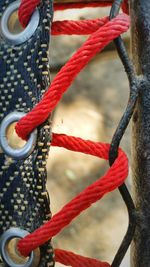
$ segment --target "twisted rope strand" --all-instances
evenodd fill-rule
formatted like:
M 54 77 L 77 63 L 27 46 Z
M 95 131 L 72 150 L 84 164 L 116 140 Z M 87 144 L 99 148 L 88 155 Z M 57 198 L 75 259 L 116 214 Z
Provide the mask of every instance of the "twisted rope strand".
M 56 76 L 51 85 L 43 97 L 42 101 L 30 112 L 16 124 L 16 131 L 22 139 L 27 139 L 32 130 L 45 121 L 56 106 L 65 92 L 71 84 L 78 73 L 82 70 L 95 54 L 99 52 L 111 41 L 117 37 L 122 33 L 128 30 L 129 24 L 129 17 L 124 14 L 122 14 L 110 21 L 106 18 L 94 20 L 78 21 L 79 22 L 72 21 L 54 22 L 52 26 L 52 35 L 65 34 L 92 34 L 89 38 L 60 71 Z M 48 222 L 35 231 L 18 242 L 18 249 L 22 255 L 27 256 L 31 251 L 40 246 L 57 234 L 84 210 L 91 206 L 95 202 L 103 197 L 107 193 L 120 186 L 124 181 L 128 174 L 128 161 L 124 152 L 119 148 L 118 157 L 114 163 L 104 176 L 89 186 L 67 204 Z M 52 145 L 62 147 L 74 151 L 92 155 L 108 160 L 110 145 L 90 141 L 75 137 L 62 134 L 53 134 Z M 55 259 L 60 262 L 68 266 L 77 267 L 111 267 L 108 263 L 103 262 L 78 255 L 68 251 L 56 249 L 55 252 Z M 40 4 L 40 0 L 22 0 L 19 10 L 19 17 L 21 24 L 25 27 L 27 24 L 36 7 Z M 78 8 L 102 6 L 107 6 L 112 4 L 112 0 L 104 1 L 89 3 L 84 2 L 78 3 L 74 3 L 54 4 L 54 10 L 63 10 L 69 8 Z M 128 13 L 128 1 L 124 0 L 122 7 L 124 12 Z
M 82 2 L 82 1 L 78 3 L 79 2 L 73 3 L 54 3 L 54 11 L 57 11 L 69 9 L 73 9 L 90 8 L 103 7 L 107 7 L 112 5 L 112 0 L 103 1 L 98 0 L 98 1 L 89 2 L 85 1 Z
M 79 8 L 96 7 L 104 7 L 111 6 L 113 2 L 113 0 L 108 0 L 102 1 L 104 0 L 97 0 L 99 1 L 89 2 L 83 1 L 79 3 L 54 3 L 54 11 L 63 10 L 75 8 Z M 41 1 L 39 0 L 31 0 L 33 1 L 27 0 L 22 0 L 20 6 L 18 13 L 19 19 L 20 22 L 23 27 L 26 27 L 34 11 Z M 124 13 L 129 14 L 129 9 L 128 0 L 124 0 L 122 5 L 122 9 Z
M 88 20 L 72 21 L 74 20 L 55 21 L 52 23 L 51 34 L 54 35 L 58 35 L 62 34 L 73 35 L 73 34 L 78 35 L 88 35 L 93 33 L 108 22 L 108 17 L 105 17 L 101 19 Z
M 18 13 L 19 20 L 22 26 L 25 27 L 26 27 L 32 15 L 36 8 L 40 3 L 42 1 L 38 0 L 22 0 L 19 8 Z
M 36 8 L 40 3 L 42 1 L 38 0 L 22 0 L 20 5 L 18 13 L 19 19 L 20 22 L 23 27 L 26 27 L 33 13 Z M 75 8 L 96 7 L 104 7 L 109 6 L 111 5 L 113 1 L 111 0 L 107 0 L 103 1 L 101 0 L 97 0 L 99 1 L 95 1 L 92 3 L 84 1 L 83 1 L 80 3 L 54 3 L 54 9 L 55 11 L 68 9 Z
M 120 14 L 115 18 L 109 21 L 98 30 L 92 34 L 82 46 L 77 51 L 55 77 L 47 91 L 44 95 L 40 103 L 35 106 L 30 112 L 17 123 L 15 128 L 17 133 L 22 139 L 27 140 L 29 135 L 33 130 L 44 122 L 49 116 L 71 84 L 78 74 L 96 54 L 102 50 L 106 45 L 122 33 L 127 31 L 129 27 L 129 17 L 124 14 Z
M 129 4 L 128 0 L 124 0 L 122 4 L 122 9 L 124 13 L 129 14 Z
M 58 213 L 53 216 L 51 220 L 18 242 L 18 248 L 21 254 L 27 257 L 31 251 L 40 246 L 57 234 L 65 227 L 75 218 L 83 211 L 89 207 L 94 203 L 100 199 L 107 193 L 114 190 L 122 184 L 126 178 L 128 174 L 128 161 L 126 155 L 120 148 L 119 150 L 118 157 L 114 163 L 104 176 L 100 178 L 84 190 L 73 199 L 61 209 Z M 55 146 L 63 147 L 67 149 L 93 155 L 101 158 L 108 159 L 108 156 L 110 145 L 101 143 L 94 142 L 75 137 L 62 134 L 53 134 L 52 145 Z
M 99 261 L 99 260 L 88 258 L 90 257 L 84 257 L 82 256 L 69 251 L 67 251 L 60 249 L 56 249 L 54 250 L 55 256 L 55 261 L 65 265 L 67 266 L 78 267 L 110 267 L 110 265 L 108 263 Z

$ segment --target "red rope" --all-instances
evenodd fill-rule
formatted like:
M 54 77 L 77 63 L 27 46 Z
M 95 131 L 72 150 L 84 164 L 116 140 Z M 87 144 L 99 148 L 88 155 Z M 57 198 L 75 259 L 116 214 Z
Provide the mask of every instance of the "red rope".
M 34 129 L 40 125 L 48 118 L 50 114 L 62 97 L 77 75 L 87 64 L 95 55 L 99 52 L 111 41 L 115 38 L 122 33 L 127 31 L 129 27 L 129 18 L 126 14 L 121 14 L 112 20 L 108 22 L 90 36 L 86 42 L 82 45 L 66 64 L 59 72 L 54 79 L 51 84 L 51 85 L 43 97 L 39 104 L 36 105 L 32 110 L 16 124 L 16 132 L 22 139 L 27 140 L 28 136 Z
M 40 246 L 57 234 L 65 227 L 76 217 L 83 211 L 89 207 L 94 203 L 100 199 L 107 193 L 114 190 L 122 184 L 126 178 L 128 174 L 128 161 L 126 155 L 120 148 L 118 152 L 118 157 L 114 163 L 104 176 L 100 178 L 84 190 L 61 209 L 58 213 L 53 216 L 51 220 L 18 242 L 18 248 L 21 254 L 27 257 L 31 251 Z M 62 134 L 53 134 L 52 145 L 55 146 L 63 147 L 70 150 L 83 153 L 88 154 L 99 157 L 99 158 L 108 159 L 109 150 L 110 146 L 106 144 L 94 142 L 75 137 Z
M 42 1 L 38 0 L 31 0 L 33 1 L 27 0 L 22 0 L 21 3 L 18 14 L 20 23 L 24 27 L 26 27 L 35 9 L 40 3 Z M 75 8 L 79 8 L 96 7 L 104 7 L 109 6 L 112 4 L 112 0 L 103 1 L 99 0 L 100 1 L 96 1 L 92 2 L 93 3 L 83 1 L 79 3 L 55 3 L 54 5 L 54 9 L 55 11 L 68 9 Z
M 90 2 L 82 1 L 84 2 L 68 3 L 54 3 L 54 10 L 56 11 L 70 9 L 78 9 L 91 7 L 89 8 L 101 7 L 105 7 L 110 6 L 112 5 L 112 1 L 107 0 L 107 3 L 106 1 L 102 1 L 98 0 L 99 1 Z
M 94 20 L 76 21 L 58 21 L 53 23 L 52 28 L 52 35 L 65 34 L 92 34 L 89 38 L 60 71 L 56 76 L 40 103 L 22 119 L 16 124 L 16 131 L 21 138 L 27 139 L 32 130 L 44 122 L 55 107 L 78 73 L 82 70 L 95 54 L 99 52 L 111 41 L 129 28 L 129 17 L 123 13 L 110 21 L 106 18 Z M 51 220 L 18 242 L 18 249 L 22 255 L 27 256 L 31 251 L 40 246 L 57 234 L 84 210 L 91 206 L 95 202 L 103 197 L 107 193 L 120 186 L 124 181 L 128 174 L 128 161 L 124 152 L 120 149 L 119 149 L 117 158 L 114 163 L 104 176 L 89 186 L 62 208 L 58 213 L 53 216 Z M 109 148 L 111 147 L 107 144 L 98 143 L 62 134 L 53 134 L 52 145 L 62 147 L 74 151 L 92 155 L 108 160 Z M 98 261 L 98 260 L 85 257 L 67 251 L 56 249 L 55 252 L 55 260 L 60 262 L 68 266 L 79 267 L 111 267 L 108 263 Z M 32 14 L 37 6 L 40 2 L 40 0 L 22 0 L 19 12 L 19 17 L 23 26 L 26 26 Z M 112 4 L 112 1 L 104 1 L 89 3 L 82 2 L 80 3 L 54 4 L 54 10 L 62 10 L 68 8 L 77 8 L 102 6 L 106 6 Z M 127 0 L 125 0 L 122 7 L 124 12 L 128 12 Z
M 122 9 L 124 13 L 129 14 L 129 5 L 128 0 L 124 0 L 123 4 L 122 5 Z
M 59 249 L 55 249 L 54 251 L 55 255 L 55 261 L 65 265 L 67 266 L 78 267 L 110 267 L 110 265 L 108 263 L 99 261 L 100 260 L 93 259 L 86 257 L 81 256 L 77 254 L 73 253 L 72 252 Z
M 33 13 L 38 5 L 40 4 L 41 0 L 22 0 L 18 11 L 19 20 L 22 26 L 25 27 L 28 23 Z
M 98 30 L 101 27 L 105 25 L 108 21 L 108 17 L 105 17 L 101 19 L 88 20 L 84 20 L 76 21 L 70 20 L 60 21 L 56 21 L 52 23 L 51 34 L 54 35 L 58 35 L 62 34 L 73 35 L 73 34 L 80 35 L 86 35 L 91 34 Z
M 54 9 L 55 11 L 68 9 L 77 8 L 75 9 L 79 8 L 96 7 L 104 7 L 112 5 L 113 1 L 114 0 L 108 0 L 102 1 L 104 0 L 98 0 L 100 1 L 89 2 L 83 1 L 79 3 L 54 3 Z M 33 1 L 27 0 L 22 0 L 21 3 L 18 14 L 20 23 L 24 27 L 26 27 L 35 9 L 40 3 L 42 1 L 38 0 L 31 0 Z M 129 13 L 129 9 L 128 0 L 124 0 L 123 4 L 122 5 L 123 12 L 127 14 Z

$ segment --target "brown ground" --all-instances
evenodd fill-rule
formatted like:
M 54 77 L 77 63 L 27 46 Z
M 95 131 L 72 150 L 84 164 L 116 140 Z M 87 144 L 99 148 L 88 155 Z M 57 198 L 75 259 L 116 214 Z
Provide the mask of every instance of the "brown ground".
M 61 132 L 97 141 L 110 142 L 115 129 L 127 103 L 128 93 L 128 82 L 122 65 L 117 57 L 105 60 L 98 56 L 87 66 L 77 78 L 58 106 L 54 116 L 53 129 L 54 132 Z M 127 215 L 125 206 L 117 190 L 111 193 L 95 204 L 91 208 L 84 212 L 53 240 L 54 247 L 70 250 L 83 255 L 97 258 L 111 262 L 125 233 L 127 226 Z M 108 169 L 108 165 L 102 160 L 89 156 L 67 151 L 60 148 L 51 148 L 49 160 L 47 165 L 48 173 L 48 187 L 51 198 L 51 207 L 54 214 L 66 203 L 84 188 L 95 180 L 100 176 Z M 73 53 L 74 49 L 80 46 L 84 38 L 72 37 L 57 37 L 52 39 L 52 47 L 51 52 L 52 60 L 52 64 L 60 63 L 66 59 L 69 54 Z M 100 17 L 99 9 L 96 11 L 87 9 L 79 13 L 67 11 L 58 13 L 56 18 L 63 19 L 69 17 L 75 19 L 78 17 L 85 17 L 89 18 L 96 17 Z M 128 129 L 122 141 L 121 145 L 130 158 L 130 130 Z M 122 265 L 128 267 L 128 257 Z M 57 263 L 57 267 L 63 266 Z M 107 13 L 106 9 L 102 12 Z

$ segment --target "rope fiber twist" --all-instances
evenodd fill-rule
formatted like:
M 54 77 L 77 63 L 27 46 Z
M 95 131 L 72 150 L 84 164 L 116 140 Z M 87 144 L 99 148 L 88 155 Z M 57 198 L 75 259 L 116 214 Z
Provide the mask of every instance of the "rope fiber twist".
M 63 95 L 67 90 L 78 74 L 96 54 L 100 52 L 104 47 L 123 33 L 127 31 L 129 27 L 128 5 L 128 1 L 126 0 L 122 3 L 123 14 L 120 14 L 111 20 L 107 17 L 101 19 L 78 21 L 53 21 L 51 35 L 56 35 L 65 34 L 69 35 L 74 34 L 79 35 L 83 34 L 85 35 L 90 34 L 90 36 L 84 44 L 77 51 L 59 72 L 54 79 L 41 100 L 30 112 L 17 123 L 16 128 L 16 132 L 22 139 L 27 140 L 30 133 L 44 122 L 55 108 L 61 99 Z M 29 255 L 31 251 L 40 246 L 56 235 L 84 210 L 103 197 L 107 193 L 114 190 L 122 185 L 128 175 L 128 161 L 124 152 L 120 148 L 118 151 L 118 156 L 105 175 L 89 186 L 67 204 L 45 224 L 18 242 L 18 249 L 21 254 L 25 256 Z M 75 152 L 80 152 L 108 160 L 109 158 L 110 145 L 98 142 L 94 142 L 89 140 L 84 140 L 78 137 L 68 136 L 64 134 L 59 134 L 53 133 L 52 138 L 52 146 L 56 146 L 71 150 Z M 90 266 L 97 267 L 110 267 L 109 263 L 103 262 L 78 255 L 71 252 L 58 249 L 55 249 L 55 260 L 67 266 L 80 267 L 86 267 Z M 18 13 L 20 22 L 24 28 L 26 27 L 35 9 L 40 5 L 41 1 L 39 0 L 22 0 Z M 61 10 L 75 8 L 111 6 L 113 2 L 112 0 L 108 0 L 106 1 L 96 1 L 92 3 L 80 2 L 82 3 L 70 3 L 54 4 L 54 10 Z
M 107 193 L 112 191 L 118 187 L 123 183 L 126 178 L 128 174 L 128 161 L 126 156 L 124 152 L 119 148 L 118 157 L 114 163 L 105 175 L 89 186 L 79 194 L 72 200 L 61 209 L 58 213 L 53 216 L 51 220 L 29 235 L 24 238 L 18 242 L 18 248 L 22 255 L 28 256 L 30 252 L 39 246 L 43 244 L 51 238 L 56 235 L 65 227 L 76 217 L 83 211 L 88 208 L 94 203 L 99 200 Z M 53 134 L 52 139 L 52 146 L 56 146 L 63 147 L 70 150 L 87 154 L 93 155 L 103 159 L 108 160 L 110 145 L 101 143 L 98 143 L 71 136 L 69 136 L 62 134 Z
M 30 133 L 47 119 L 58 103 L 73 81 L 79 73 L 88 63 L 92 58 L 114 39 L 121 34 L 127 31 L 129 27 L 129 17 L 125 14 L 120 14 L 115 18 L 110 21 L 108 21 L 90 36 L 65 65 L 61 69 L 53 80 L 50 87 L 48 88 L 41 101 L 24 117 L 16 124 L 16 131 L 19 137 L 25 140 L 27 140 Z

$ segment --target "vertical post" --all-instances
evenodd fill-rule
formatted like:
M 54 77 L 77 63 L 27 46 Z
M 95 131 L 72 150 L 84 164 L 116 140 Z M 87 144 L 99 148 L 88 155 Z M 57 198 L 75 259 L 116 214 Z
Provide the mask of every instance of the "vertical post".
M 132 49 L 133 59 L 137 73 L 138 74 L 141 81 L 140 85 L 141 89 L 134 113 L 133 119 L 132 134 L 132 162 L 133 184 L 133 192 L 138 218 L 137 223 L 137 227 L 132 246 L 131 259 L 131 267 L 150 267 L 150 0 L 129 0 L 130 4 L 131 24 L 132 45 Z

